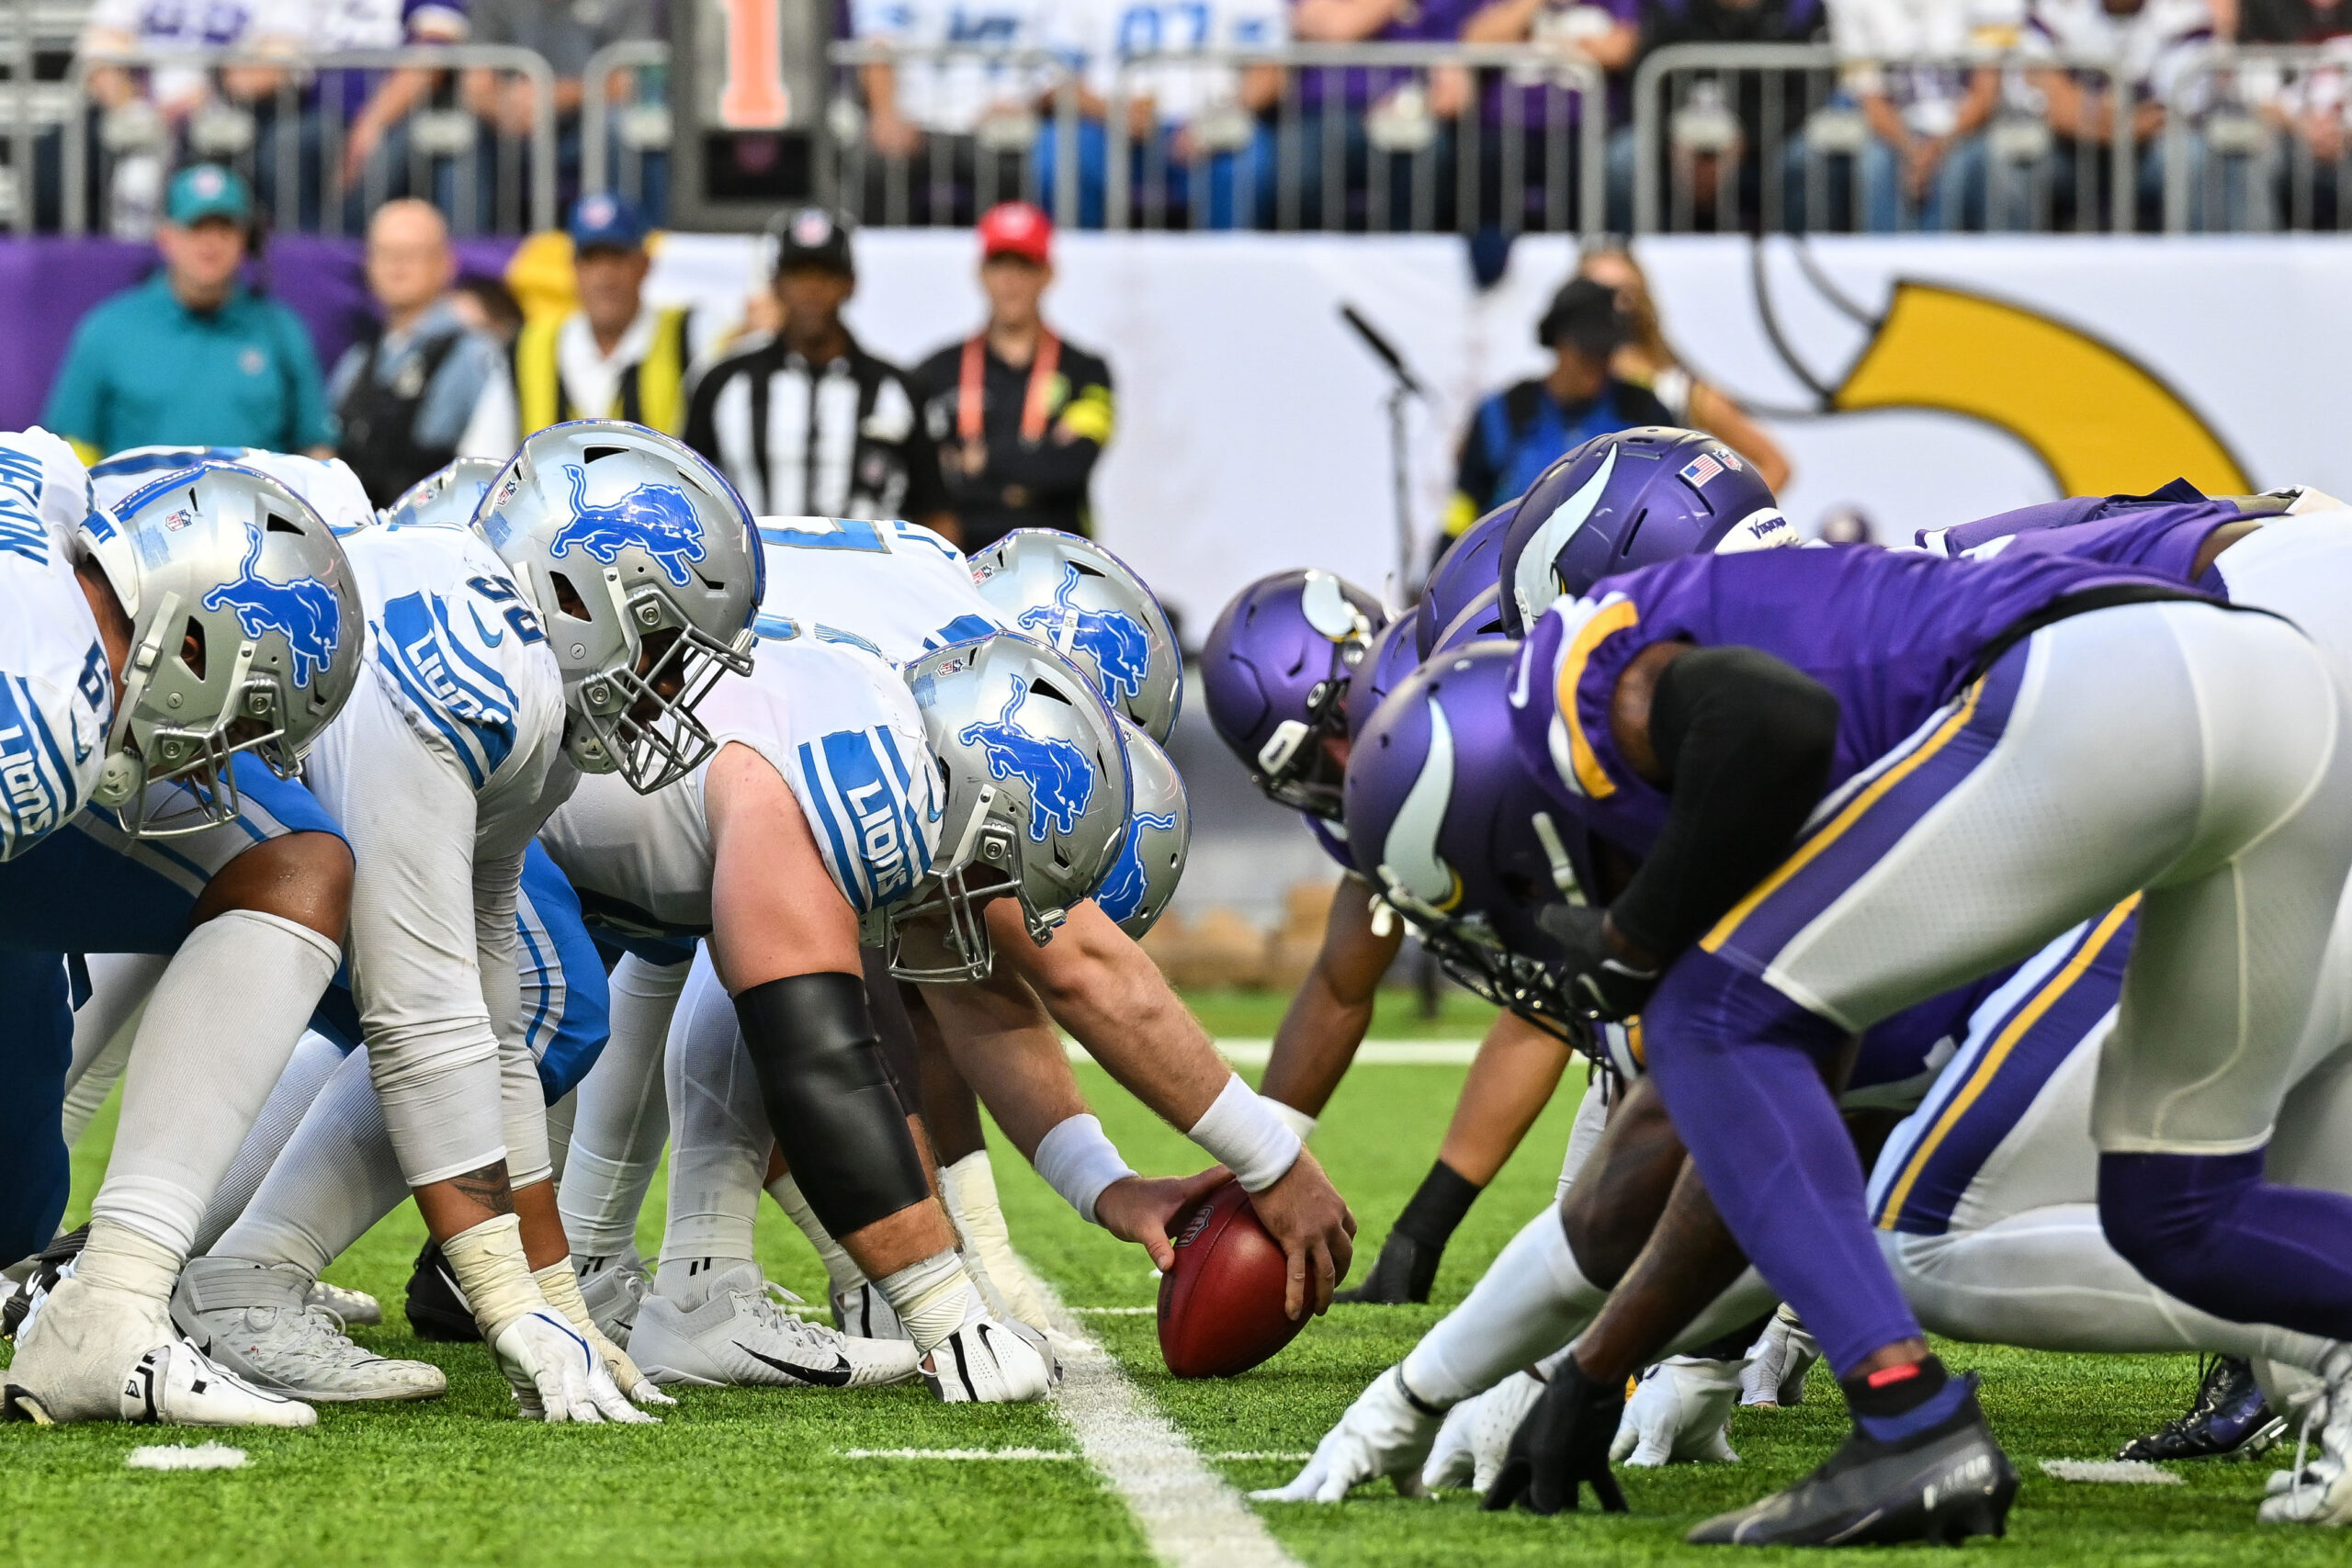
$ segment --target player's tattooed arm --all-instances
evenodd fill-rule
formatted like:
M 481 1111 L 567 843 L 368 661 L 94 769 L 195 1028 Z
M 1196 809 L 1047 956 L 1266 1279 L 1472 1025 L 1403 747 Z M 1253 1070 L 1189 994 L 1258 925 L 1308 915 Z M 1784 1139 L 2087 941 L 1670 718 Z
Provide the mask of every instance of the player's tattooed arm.
M 505 1162 L 502 1159 L 449 1179 L 448 1183 L 458 1196 L 488 1211 L 494 1215 L 514 1213 L 514 1200 Z

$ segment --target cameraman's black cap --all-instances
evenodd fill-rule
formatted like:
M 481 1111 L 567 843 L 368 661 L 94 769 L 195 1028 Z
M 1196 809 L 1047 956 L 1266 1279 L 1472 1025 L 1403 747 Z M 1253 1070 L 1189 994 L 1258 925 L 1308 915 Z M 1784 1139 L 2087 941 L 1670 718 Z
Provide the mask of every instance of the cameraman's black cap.
M 1630 327 L 1614 290 L 1598 281 L 1582 277 L 1572 279 L 1558 291 L 1537 328 L 1538 345 L 1551 349 L 1565 342 L 1593 357 L 1605 357 L 1627 342 Z

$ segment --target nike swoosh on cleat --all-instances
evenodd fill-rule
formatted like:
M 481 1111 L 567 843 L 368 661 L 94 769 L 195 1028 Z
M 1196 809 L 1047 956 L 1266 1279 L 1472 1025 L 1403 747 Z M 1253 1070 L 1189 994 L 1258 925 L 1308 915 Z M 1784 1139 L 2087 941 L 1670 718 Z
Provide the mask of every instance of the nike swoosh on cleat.
M 845 1357 L 837 1353 L 837 1366 L 822 1369 L 804 1366 L 769 1356 L 736 1340 L 735 1347 L 755 1359 L 788 1375 L 821 1386 L 838 1388 L 846 1387 L 854 1374 L 854 1369 Z

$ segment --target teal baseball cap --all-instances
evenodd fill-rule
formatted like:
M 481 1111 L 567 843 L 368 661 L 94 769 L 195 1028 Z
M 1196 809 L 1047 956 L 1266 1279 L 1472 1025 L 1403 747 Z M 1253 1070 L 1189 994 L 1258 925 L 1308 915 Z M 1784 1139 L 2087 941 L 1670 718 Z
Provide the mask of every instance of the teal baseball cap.
M 222 218 L 242 225 L 251 220 L 253 209 L 252 196 L 244 181 L 233 172 L 209 163 L 181 169 L 170 183 L 164 206 L 169 221 L 185 228 L 211 218 Z

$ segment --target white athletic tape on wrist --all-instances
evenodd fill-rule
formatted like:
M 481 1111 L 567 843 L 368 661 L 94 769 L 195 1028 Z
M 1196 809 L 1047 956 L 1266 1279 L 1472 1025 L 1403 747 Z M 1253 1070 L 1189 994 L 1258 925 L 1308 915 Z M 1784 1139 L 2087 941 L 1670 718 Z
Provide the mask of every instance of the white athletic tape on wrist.
M 444 1241 L 442 1249 L 473 1313 L 485 1342 L 494 1342 L 498 1334 L 521 1316 L 548 1305 L 528 1266 L 515 1214 L 499 1214 Z
M 1039 1176 L 1087 1222 L 1099 1224 L 1095 1202 L 1109 1186 L 1136 1175 L 1104 1132 L 1097 1116 L 1080 1113 L 1059 1122 L 1044 1135 L 1036 1149 L 1034 1165 Z
M 1267 1190 L 1286 1175 L 1303 1150 L 1303 1140 L 1235 1073 L 1208 1110 L 1188 1132 L 1188 1136 L 1213 1157 L 1227 1166 L 1246 1190 L 1254 1193 Z
M 1295 1133 L 1303 1144 L 1309 1139 L 1318 1124 L 1318 1118 L 1279 1100 L 1261 1096 L 1270 1111 Z

